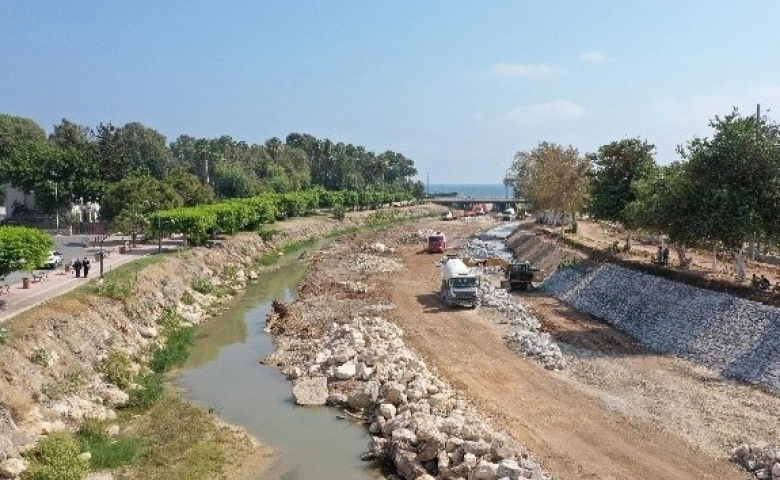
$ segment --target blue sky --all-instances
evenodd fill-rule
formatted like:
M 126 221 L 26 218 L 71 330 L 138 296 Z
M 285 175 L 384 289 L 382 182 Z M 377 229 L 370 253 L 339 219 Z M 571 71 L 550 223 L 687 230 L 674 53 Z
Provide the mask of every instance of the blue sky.
M 431 183 L 500 183 L 516 151 L 533 149 L 541 140 L 573 146 L 585 154 L 610 141 L 639 136 L 656 145 L 659 164 L 677 160 L 676 147 L 697 136 L 710 135 L 709 120 L 734 108 L 751 115 L 759 102 L 768 118 L 777 121 L 774 109 L 780 109 L 780 28 L 780 1 L 731 2 L 646 0 L 624 1 L 421 1 L 208 1 L 56 2 L 0 0 L 0 112 L 32 118 L 48 131 L 62 118 L 93 127 L 108 122 L 119 125 L 136 120 L 165 134 L 170 142 L 181 134 L 212 138 L 226 134 L 253 144 L 294 131 L 361 145 L 373 151 L 396 150 L 415 160 L 422 180 L 429 174 Z

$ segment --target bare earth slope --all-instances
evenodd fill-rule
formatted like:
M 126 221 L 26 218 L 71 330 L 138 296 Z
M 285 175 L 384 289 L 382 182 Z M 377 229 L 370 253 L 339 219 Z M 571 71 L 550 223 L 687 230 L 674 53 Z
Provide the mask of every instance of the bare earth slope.
M 407 342 L 436 367 L 441 375 L 470 398 L 484 414 L 529 448 L 533 455 L 554 475 L 562 478 L 653 479 L 749 478 L 746 474 L 725 459 L 725 455 L 714 456 L 706 455 L 693 439 L 668 430 L 675 425 L 673 417 L 666 425 L 657 426 L 640 395 L 610 399 L 609 392 L 594 386 L 598 379 L 579 381 L 574 374 L 588 375 L 589 370 L 583 366 L 575 367 L 572 372 L 557 373 L 546 370 L 534 361 L 522 358 L 508 349 L 502 340 L 503 328 L 492 320 L 493 311 L 483 308 L 475 310 L 451 310 L 443 307 L 436 294 L 440 273 L 433 263 L 438 258 L 421 253 L 421 245 L 401 245 L 399 250 L 406 268 L 385 285 L 396 307 L 395 320 L 405 329 Z M 692 369 L 678 367 L 678 361 L 650 355 L 640 360 L 647 363 L 637 366 L 635 357 L 623 355 L 609 359 L 630 378 L 632 368 L 639 368 L 647 392 L 662 387 L 664 383 L 685 379 L 685 385 L 691 388 L 705 384 L 706 380 L 692 380 Z M 587 330 L 586 319 L 578 319 L 562 305 L 553 305 L 548 303 L 544 315 L 560 317 L 574 326 L 569 329 Z M 447 231 L 451 245 L 455 246 L 477 228 L 473 225 L 451 223 L 438 225 Z M 689 403 L 690 412 L 684 412 L 685 417 L 704 414 L 695 410 L 697 406 Z M 632 401 L 636 401 L 641 414 L 632 417 Z M 662 371 L 653 375 L 653 368 Z

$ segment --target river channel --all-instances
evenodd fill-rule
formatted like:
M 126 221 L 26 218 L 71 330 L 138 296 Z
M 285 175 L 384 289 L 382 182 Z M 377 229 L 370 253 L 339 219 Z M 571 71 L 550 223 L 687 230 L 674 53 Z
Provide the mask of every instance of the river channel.
M 339 419 L 340 411 L 327 407 L 298 407 L 293 402 L 290 383 L 278 370 L 258 363 L 275 349 L 264 329 L 273 299 L 282 298 L 288 301 L 294 298 L 295 288 L 305 275 L 305 267 L 296 262 L 275 271 L 265 274 L 256 282 L 220 316 L 199 327 L 197 340 L 191 356 L 175 382 L 184 390 L 185 398 L 213 411 L 228 423 L 244 427 L 262 442 L 277 451 L 277 459 L 270 472 L 258 473 L 257 479 L 282 480 L 311 480 L 328 478 L 350 480 L 374 479 L 381 474 L 378 469 L 360 460 L 359 455 L 366 450 L 369 438 L 364 428 L 349 420 Z

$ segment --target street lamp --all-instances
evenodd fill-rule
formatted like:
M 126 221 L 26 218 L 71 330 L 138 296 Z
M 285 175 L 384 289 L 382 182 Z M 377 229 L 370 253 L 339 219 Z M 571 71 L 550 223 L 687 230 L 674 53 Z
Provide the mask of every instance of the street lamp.
M 58 190 L 58 185 L 56 182 L 52 182 L 54 186 L 55 202 L 56 221 L 56 225 L 57 235 L 61 234 L 60 233 L 60 220 L 59 213 Z
M 157 214 L 157 225 L 158 247 L 158 254 L 162 254 L 162 240 L 161 221 L 161 217 Z M 146 201 L 143 203 L 147 205 L 156 211 L 158 207 L 158 205 L 156 202 Z

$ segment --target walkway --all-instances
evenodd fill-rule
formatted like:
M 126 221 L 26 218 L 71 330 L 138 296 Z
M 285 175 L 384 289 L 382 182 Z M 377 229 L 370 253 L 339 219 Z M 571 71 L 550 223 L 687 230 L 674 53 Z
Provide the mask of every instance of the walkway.
M 62 266 L 46 272 L 49 278 L 34 283 L 30 281 L 28 290 L 23 288 L 23 282 L 19 280 L 7 283 L 10 287 L 9 293 L 0 295 L 0 323 L 1 323 L 50 299 L 68 292 L 88 282 L 93 282 L 100 278 L 100 267 L 99 260 L 95 259 L 97 251 L 89 251 L 89 257 L 91 261 L 91 267 L 88 278 L 76 278 L 74 273 L 66 274 Z M 119 253 L 115 250 L 108 256 L 104 258 L 104 274 L 112 269 L 140 258 L 157 252 L 158 248 L 156 244 L 139 245 L 126 253 Z M 164 242 L 166 250 L 173 246 L 172 241 Z

